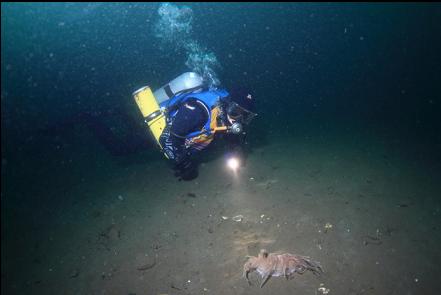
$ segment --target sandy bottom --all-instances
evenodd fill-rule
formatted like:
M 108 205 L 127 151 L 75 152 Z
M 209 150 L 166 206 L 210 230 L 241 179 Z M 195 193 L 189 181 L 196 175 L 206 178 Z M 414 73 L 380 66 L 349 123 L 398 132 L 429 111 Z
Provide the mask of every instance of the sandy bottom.
M 329 136 L 299 137 L 288 141 L 282 137 L 254 149 L 246 164 L 235 174 L 227 170 L 221 158 L 201 165 L 199 178 L 190 182 L 178 182 L 164 161 L 128 165 L 100 164 L 103 157 L 91 162 L 89 171 L 83 177 L 64 175 L 66 185 L 57 197 L 59 204 L 43 204 L 35 209 L 25 205 L 8 215 L 13 228 L 5 226 L 6 232 L 2 233 L 2 291 L 8 294 L 325 294 L 401 294 L 439 294 L 438 284 L 441 277 L 440 172 L 418 148 L 403 150 L 401 142 L 383 141 L 375 137 Z M 316 277 L 311 273 L 296 275 L 290 280 L 274 276 L 261 290 L 257 273 L 250 274 L 251 287 L 242 276 L 242 268 L 247 255 L 257 255 L 261 248 L 309 256 L 323 265 L 324 274 Z M 27 211 L 28 219 L 20 219 Z M 88 170 L 80 165 L 77 169 Z

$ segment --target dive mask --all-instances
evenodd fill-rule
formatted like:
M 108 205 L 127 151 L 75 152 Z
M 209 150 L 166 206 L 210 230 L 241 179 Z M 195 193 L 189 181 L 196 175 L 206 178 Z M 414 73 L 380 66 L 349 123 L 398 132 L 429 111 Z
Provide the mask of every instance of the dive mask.
M 238 104 L 234 102 L 230 102 L 227 107 L 226 110 L 227 113 L 230 118 L 243 124 L 249 124 L 251 121 L 257 114 L 254 113 L 242 107 Z

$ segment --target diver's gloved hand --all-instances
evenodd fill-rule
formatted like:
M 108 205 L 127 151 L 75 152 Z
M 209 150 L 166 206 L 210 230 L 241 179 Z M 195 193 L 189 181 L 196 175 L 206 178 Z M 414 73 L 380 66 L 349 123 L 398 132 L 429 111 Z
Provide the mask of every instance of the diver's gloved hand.
M 190 157 L 186 157 L 176 164 L 174 168 L 175 172 L 175 176 L 183 180 L 189 180 L 193 179 L 198 176 L 197 175 L 197 165 Z
M 187 159 L 182 160 L 179 162 L 175 164 L 174 169 L 175 170 L 178 172 L 181 172 L 186 170 L 190 168 L 192 164 L 190 160 L 191 159 L 185 158 Z

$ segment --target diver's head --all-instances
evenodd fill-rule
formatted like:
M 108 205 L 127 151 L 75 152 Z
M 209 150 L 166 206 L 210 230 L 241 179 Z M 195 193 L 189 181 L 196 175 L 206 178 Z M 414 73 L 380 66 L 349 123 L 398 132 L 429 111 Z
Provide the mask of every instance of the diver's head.
M 228 120 L 230 124 L 239 123 L 244 124 L 248 124 L 256 115 L 254 112 L 254 99 L 251 93 L 245 89 L 241 88 L 234 88 L 230 93 L 229 101 L 226 107 L 226 113 Z

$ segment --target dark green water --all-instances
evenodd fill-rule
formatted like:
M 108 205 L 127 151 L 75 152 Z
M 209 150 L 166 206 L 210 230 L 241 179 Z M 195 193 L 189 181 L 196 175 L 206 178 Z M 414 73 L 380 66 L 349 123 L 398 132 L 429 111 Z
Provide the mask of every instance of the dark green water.
M 16 236 L 33 226 L 43 230 L 51 227 L 44 219 L 55 211 L 67 209 L 74 200 L 64 198 L 77 184 L 92 178 L 99 180 L 131 173 L 140 167 L 160 167 L 165 174 L 170 173 L 141 123 L 138 111 L 130 94 L 145 84 L 157 88 L 182 73 L 192 69 L 186 66 L 188 54 L 181 42 L 197 41 L 202 56 L 213 55 L 217 61 L 208 64 L 217 76 L 221 87 L 245 86 L 252 90 L 257 101 L 258 116 L 249 129 L 249 149 L 261 148 L 272 143 L 295 142 L 299 137 L 326 138 L 327 134 L 348 138 L 362 138 L 364 134 L 374 137 L 397 153 L 406 155 L 414 161 L 429 179 L 430 184 L 439 184 L 441 172 L 441 4 L 358 4 L 294 3 L 288 4 L 266 3 L 188 3 L 192 18 L 191 30 L 180 33 L 173 43 L 163 42 L 153 27 L 160 22 L 159 3 L 1 3 L 1 83 L 2 195 L 2 258 L 8 257 L 8 264 L 2 264 L 2 290 L 12 294 L 17 280 L 7 275 L 19 254 L 13 250 L 16 245 L 32 245 L 35 241 Z M 97 132 L 90 120 L 91 116 L 112 130 L 113 140 Z M 440 192 L 436 186 L 431 197 L 433 208 L 439 208 Z M 120 146 L 123 141 L 124 152 L 108 150 L 108 145 Z M 214 153 L 210 159 L 222 158 L 222 153 Z M 426 286 L 435 287 L 433 281 Z

